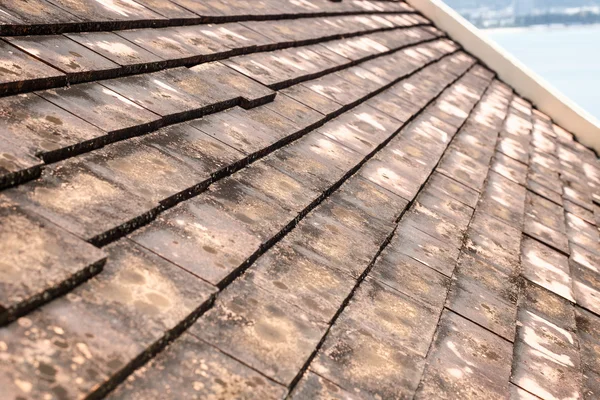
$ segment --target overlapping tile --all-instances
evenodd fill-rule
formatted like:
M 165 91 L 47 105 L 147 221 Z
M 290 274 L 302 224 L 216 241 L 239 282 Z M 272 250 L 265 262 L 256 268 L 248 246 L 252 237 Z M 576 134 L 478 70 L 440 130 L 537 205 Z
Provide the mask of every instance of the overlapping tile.
M 523 274 L 526 278 L 567 299 L 573 301 L 572 281 L 570 273 L 568 258 L 564 255 L 536 240 L 524 236 L 522 244 L 522 252 Z
M 501 398 L 507 394 L 510 371 L 510 362 L 512 347 L 508 342 L 450 311 L 444 311 L 430 352 L 428 356 L 423 378 L 415 397 L 419 399 L 438 398 Z
M 539 316 L 532 312 L 520 309 L 518 317 L 517 335 L 519 341 L 532 348 L 542 353 L 546 356 L 567 367 L 571 367 L 577 370 L 581 367 L 580 363 L 579 346 L 578 340 L 575 334 Z
M 514 353 L 514 366 L 511 379 L 511 382 L 529 392 L 542 398 L 571 398 L 576 399 L 581 398 L 581 390 L 582 376 L 579 370 L 569 367 L 547 356 L 547 354 L 529 346 L 521 342 L 516 343 Z
M 153 347 L 168 339 L 174 330 L 181 329 L 191 317 L 199 312 L 215 291 L 211 286 L 127 241 L 122 241 L 107 248 L 108 261 L 102 273 L 65 296 L 0 330 L 3 363 L 2 378 L 4 393 L 11 397 L 25 396 L 42 397 L 47 395 L 71 398 L 86 395 L 96 390 L 127 368 L 131 369 L 151 354 Z
M 105 253 L 55 226 L 33 213 L 28 212 L 11 203 L 3 202 L 1 206 L 0 230 L 2 231 L 2 264 L 0 282 L 2 296 L 0 300 L 0 326 L 22 315 L 54 297 L 68 291 L 72 288 L 100 271 L 106 259 Z
M 131 73 L 142 72 L 148 69 L 154 70 L 166 67 L 166 62 L 161 58 L 153 53 L 140 47 L 135 44 L 112 32 L 88 32 L 86 33 L 76 33 L 66 34 L 66 36 L 80 44 L 121 66 L 123 73 Z
M 44 172 L 42 179 L 3 192 L 1 196 L 5 196 L 23 207 L 43 216 L 61 227 L 85 239 L 99 242 L 103 242 L 128 225 L 132 227 L 147 221 L 153 217 L 157 204 L 149 200 L 138 197 L 119 186 L 102 178 L 76 158 Z
M 280 383 L 288 385 L 307 359 L 319 341 L 326 328 L 326 324 L 312 322 L 306 313 L 288 303 L 280 302 L 278 298 L 249 282 L 237 281 L 222 293 L 212 309 L 201 318 L 190 328 L 189 332 L 203 339 L 223 351 Z
M 575 320 L 575 313 L 571 303 L 567 300 L 542 287 L 528 281 L 524 281 L 521 293 L 519 300 L 519 306 L 520 310 L 525 310 L 530 311 L 538 316 L 559 326 L 564 329 L 571 331 L 576 331 Z
M 291 399 L 316 398 L 328 398 L 334 400 L 354 400 L 356 397 L 352 395 L 352 393 L 347 391 L 330 381 L 319 376 L 311 371 L 307 371 L 291 394 Z
M 501 337 L 510 341 L 514 341 L 515 329 L 517 288 L 515 276 L 510 276 L 503 273 L 471 256 L 463 255 L 453 278 L 453 283 L 448 294 L 446 306 L 458 314 L 488 329 Z
M 38 89 L 63 85 L 66 81 L 66 75 L 62 72 L 36 59 L 28 54 L 9 44 L 0 40 L 0 49 L 2 56 L 0 60 L 3 70 L 2 78 L 0 80 L 0 94 L 5 94 L 25 90 Z
M 162 215 L 153 223 L 136 232 L 132 236 L 132 240 L 138 243 L 211 283 L 217 284 L 235 270 L 249 257 L 254 253 L 261 243 L 260 239 L 252 234 L 242 223 L 210 204 L 194 204 L 186 202 L 170 210 Z M 205 230 L 210 230 L 212 235 L 205 235 Z
M 7 38 L 8 42 L 25 52 L 39 59 L 66 74 L 68 83 L 76 83 L 80 81 L 96 80 L 114 77 L 119 69 L 119 65 L 109 60 L 65 36 L 60 36 L 33 36 L 21 38 L 17 37 Z
M 19 183 L 28 177 L 28 170 L 42 163 L 36 156 L 48 161 L 64 157 L 69 154 L 75 154 L 93 147 L 95 143 L 102 142 L 105 132 L 71 114 L 34 94 L 26 94 L 18 96 L 2 98 L 0 107 L 4 116 L 2 123 L 2 139 L 5 144 L 2 159 L 2 176 L 3 186 Z
M 361 325 L 350 319 L 342 316 L 341 320 L 332 329 L 319 353 L 311 365 L 311 370 L 329 380 L 335 383 L 351 393 L 355 393 L 362 398 L 372 399 L 399 396 L 408 397 L 413 394 L 419 382 L 420 375 L 423 368 L 423 360 L 409 350 L 399 346 L 389 337 L 380 338 L 376 339 L 368 333 L 361 330 Z
M 189 334 L 185 333 L 175 341 L 150 363 L 146 366 L 136 371 L 133 377 L 108 396 L 109 399 L 145 399 L 151 396 L 165 396 L 181 398 L 198 396 L 211 398 L 211 396 L 232 397 L 240 399 L 251 399 L 257 396 L 264 399 L 278 399 L 285 394 L 285 388 L 273 382 L 262 375 L 204 342 Z
M 315 320 L 328 323 L 334 316 L 354 285 L 354 280 L 348 275 L 339 270 L 335 260 L 330 260 L 311 251 L 302 246 L 284 239 L 281 243 L 272 248 L 265 254 L 259 258 L 246 274 L 245 279 L 267 290 L 275 295 L 280 299 L 296 306 L 308 313 Z
M 373 268 L 369 276 L 386 285 L 406 295 L 436 307 L 441 307 L 445 300 L 450 281 L 447 277 L 422 263 L 409 256 L 401 253 L 402 248 L 397 248 L 393 246 L 388 246 L 381 254 Z

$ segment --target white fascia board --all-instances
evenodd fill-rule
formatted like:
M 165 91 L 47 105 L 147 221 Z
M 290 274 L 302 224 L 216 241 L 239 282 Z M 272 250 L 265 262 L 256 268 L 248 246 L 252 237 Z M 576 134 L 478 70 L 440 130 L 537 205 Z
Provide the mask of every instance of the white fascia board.
M 499 78 L 512 87 L 517 93 L 533 103 L 539 110 L 547 114 L 560 126 L 574 134 L 578 141 L 600 153 L 600 122 L 550 85 L 528 68 L 488 38 L 473 25 L 440 0 L 405 0 L 412 6 L 430 20 L 440 29 L 444 31 L 467 51 L 482 61 L 489 68 L 496 72 Z

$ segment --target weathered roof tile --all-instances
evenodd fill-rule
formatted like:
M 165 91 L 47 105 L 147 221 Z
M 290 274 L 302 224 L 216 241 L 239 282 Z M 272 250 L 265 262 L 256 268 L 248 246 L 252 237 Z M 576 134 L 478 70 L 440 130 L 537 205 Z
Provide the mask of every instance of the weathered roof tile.
M 298 84 L 279 91 L 277 96 L 285 95 L 321 113 L 321 114 L 329 116 L 335 113 L 342 108 L 342 105 L 334 100 L 317 92 L 301 84 Z
M 3 143 L 3 153 L 0 153 L 0 188 L 6 188 L 14 185 L 40 176 L 41 170 L 42 160 L 33 156 L 29 150 L 25 148 L 20 144 L 14 144 L 7 140 Z
M 470 220 L 474 210 L 470 207 L 433 188 L 433 186 L 429 186 L 428 188 L 421 191 L 416 200 L 422 205 L 441 215 L 446 217 L 453 221 L 458 228 L 465 230 Z
M 521 342 L 517 342 L 515 346 L 515 358 L 513 372 L 511 378 L 511 382 L 533 394 L 541 396 L 552 396 L 556 398 L 566 398 L 570 397 L 576 399 L 581 397 L 581 372 L 552 359 L 544 352 L 533 348 Z
M 491 171 L 487 178 L 487 183 L 479 205 L 478 209 L 487 213 L 501 220 L 518 229 L 521 229 L 523 225 L 526 193 L 526 189 L 501 175 Z
M 572 282 L 569 266 L 568 258 L 564 255 L 541 243 L 536 240 L 524 236 L 523 240 L 521 261 L 523 265 L 523 276 L 529 280 L 539 285 L 568 300 L 573 301 Z
M 423 190 L 433 190 L 438 191 L 460 202 L 473 208 L 477 203 L 478 193 L 472 189 L 436 171 L 430 176 L 430 177 Z
M 188 191 L 193 191 L 196 185 L 204 182 L 198 178 L 196 169 L 173 156 L 155 147 L 145 145 L 142 140 L 136 138 L 131 140 L 113 144 L 80 158 L 82 167 L 90 171 L 106 182 L 112 183 L 116 186 L 124 188 L 136 197 L 153 203 L 157 205 L 164 202 L 169 202 L 184 195 Z
M 47 394 L 66 397 L 77 397 L 95 390 L 123 368 L 130 368 L 146 356 L 151 349 L 167 339 L 173 329 L 178 329 L 191 314 L 196 313 L 215 291 L 213 287 L 126 240 L 107 247 L 109 261 L 101 274 L 73 291 L 69 295 L 56 300 L 0 331 L 0 341 L 4 343 L 2 376 L 10 378 L 4 390 L 12 397 L 23 395 L 43 397 Z
M 529 215 L 527 215 L 524 222 L 523 232 L 532 237 L 566 254 L 568 253 L 568 240 L 565 234 L 548 227 Z
M 284 148 L 277 151 L 264 159 L 268 164 L 284 172 L 308 187 L 322 192 L 341 177 L 344 173 L 362 159 L 361 155 L 334 141 L 320 134 L 315 132 Z
M 565 233 L 565 216 L 563 207 L 534 194 L 534 193 L 528 191 L 526 197 L 525 210 L 527 217 L 532 219 L 558 232 Z
M 400 292 L 407 296 L 415 298 L 436 308 L 442 307 L 446 298 L 447 290 L 451 282 L 447 277 L 413 258 L 401 253 L 401 249 L 396 249 L 388 247 L 381 254 L 373 268 L 369 276 L 374 279 Z
M 451 276 L 455 266 L 458 255 L 458 249 L 451 244 L 440 241 L 413 227 L 408 225 L 404 225 L 397 231 L 397 235 L 392 240 L 390 246 L 433 269 L 447 276 Z
M 526 181 L 527 170 L 527 166 L 511 158 L 504 155 L 503 153 L 498 152 L 494 155 L 494 159 L 491 165 L 491 169 L 509 179 L 521 185 L 525 185 Z
M 158 204 L 146 199 L 137 197 L 125 189 L 97 175 L 83 164 L 79 159 L 65 161 L 45 170 L 41 179 L 3 192 L 3 196 L 7 197 L 24 208 L 32 211 L 48 219 L 57 225 L 84 239 L 98 243 L 102 243 L 110 239 L 119 232 L 135 227 L 149 220 L 154 214 L 154 209 Z
M 517 326 L 518 340 L 531 347 L 542 352 L 547 356 L 560 363 L 568 367 L 580 369 L 579 343 L 575 334 L 529 311 L 524 310 L 520 310 L 518 316 L 519 323 Z
M 21 91 L 41 89 L 66 84 L 66 75 L 60 71 L 49 66 L 17 48 L 12 46 L 4 41 L 0 41 L 0 64 L 2 67 L 2 76 L 0 79 L 0 94 L 8 94 Z
M 343 319 L 350 320 L 360 328 L 363 334 L 367 334 L 376 340 L 394 344 L 399 347 L 405 348 L 423 357 L 426 355 L 437 325 L 441 308 L 435 308 L 418 302 L 388 286 L 367 279 L 358 289 L 353 298 L 353 302 L 344 310 Z
M 169 121 L 188 118 L 199 115 L 202 108 L 208 105 L 205 99 L 200 99 L 185 92 L 185 87 L 181 88 L 174 77 L 167 72 L 162 71 L 143 75 L 137 75 L 103 81 L 102 85 L 134 102 L 140 106 L 146 108 L 151 111 Z M 236 97 L 232 92 L 231 97 Z
M 476 277 L 466 275 L 461 272 L 464 270 L 459 270 L 453 281 L 449 291 L 447 300 L 446 307 L 465 318 L 470 320 L 511 342 L 514 340 L 515 330 L 516 313 L 517 309 L 516 305 L 505 301 L 500 294 L 490 290 L 485 284 Z M 506 275 L 500 272 L 496 272 L 500 279 L 507 279 Z
M 291 399 L 318 398 L 325 398 L 333 400 L 354 400 L 357 398 L 347 391 L 332 382 L 310 371 L 307 371 L 297 385 L 295 389 L 291 394 Z
M 247 155 L 258 153 L 262 150 L 272 145 L 287 136 L 285 132 L 253 120 L 245 110 L 236 107 L 220 113 L 213 114 L 209 116 L 190 122 L 193 127 Z M 273 117 L 278 117 L 286 122 L 288 126 L 295 126 L 292 122 L 267 109 L 262 109 L 262 113 L 271 113 Z
M 363 155 L 370 153 L 386 139 L 392 135 L 400 126 L 399 122 L 367 105 L 361 105 L 322 126 L 318 131 L 324 135 Z
M 35 94 L 29 93 L 0 99 L 0 111 L 3 115 L 1 133 L 3 141 L 14 143 L 27 150 L 30 155 L 38 155 L 44 159 L 49 161 L 62 158 L 103 144 L 106 134 L 105 132 L 79 118 Z M 10 155 L 7 148 L 4 154 Z
M 573 243 L 571 243 L 570 246 L 571 253 L 570 258 L 571 261 L 579 265 L 587 268 L 595 272 L 600 272 L 600 256 L 584 248 Z
M 151 20 L 164 19 L 164 17 L 137 3 L 129 2 L 125 0 L 116 0 L 107 7 L 97 2 L 90 2 L 83 0 L 77 0 L 73 1 L 67 0 L 52 0 L 54 4 L 74 15 L 86 21 L 121 20 L 129 20 L 133 19 L 146 20 Z
M 264 161 L 259 161 L 240 171 L 235 176 L 235 180 L 245 185 L 253 188 L 263 195 L 273 200 L 280 206 L 288 210 L 298 213 L 305 209 L 311 204 L 317 200 L 321 194 L 305 186 L 290 176 L 269 165 Z
M 444 215 L 441 215 L 430 209 L 422 205 L 418 201 L 413 204 L 411 208 L 403 217 L 403 222 L 407 223 L 441 241 L 448 242 L 458 248 L 461 247 L 466 231 L 466 226 L 459 226 L 451 219 Z
M 136 371 L 133 377 L 108 396 L 109 399 L 143 399 L 156 396 L 166 396 L 180 398 L 185 398 L 219 396 L 232 396 L 239 399 L 249 399 L 259 396 L 264 399 L 274 400 L 280 398 L 285 392 L 285 388 L 271 381 L 255 371 L 216 349 L 192 335 L 185 333 L 173 342 L 150 363 L 146 366 Z
M 0 326 L 16 318 L 35 308 L 39 305 L 65 292 L 99 272 L 102 268 L 106 259 L 104 252 L 79 239 L 37 215 L 8 202 L 1 202 L 0 207 L 0 228 L 2 239 L 0 246 L 3 255 L 0 279 Z
M 232 177 L 228 177 L 212 185 L 206 192 L 191 201 L 192 204 L 201 206 L 205 204 L 209 204 L 218 208 L 226 214 L 231 216 L 248 231 L 265 242 L 275 236 L 289 223 L 297 216 L 298 210 L 292 210 L 282 207 L 263 193 Z
M 574 298 L 579 305 L 595 313 L 600 313 L 600 292 L 597 288 L 598 283 L 600 283 L 600 275 L 596 272 L 584 267 L 577 265 L 571 266 L 571 273 L 573 281 L 573 286 Z
M 139 144 L 156 148 L 163 152 L 188 164 L 195 170 L 194 184 L 200 184 L 221 173 L 245 158 L 244 154 L 217 140 L 186 123 L 180 123 L 163 128 L 151 134 L 139 138 Z
M 88 32 L 86 33 L 73 33 L 64 35 L 72 40 L 99 54 L 117 64 L 123 68 L 124 73 L 143 72 L 145 69 L 165 67 L 166 63 L 163 59 L 156 55 L 112 32 Z
M 307 314 L 296 307 L 284 302 L 250 282 L 237 281 L 220 295 L 213 308 L 203 316 L 190 328 L 190 332 L 230 355 L 278 382 L 287 385 L 291 382 L 325 332 L 326 326 L 320 323 L 312 322 Z
M 483 397 L 497 398 L 505 395 L 508 390 L 508 379 L 510 375 L 510 361 L 512 348 L 508 342 L 450 311 L 444 310 L 440 322 L 425 369 L 423 379 L 415 397 L 419 399 L 436 398 L 440 397 L 473 399 Z
M 163 214 L 150 224 L 132 234 L 131 239 L 159 255 L 211 283 L 217 284 L 234 272 L 259 248 L 261 240 L 244 227 L 243 223 L 236 220 L 221 209 L 206 203 L 196 203 L 185 202 Z M 212 231 L 210 235 L 204 234 L 208 230 Z
M 23 25 L 23 31 L 34 30 L 34 26 L 48 23 L 64 25 L 80 21 L 76 16 L 56 6 L 52 3 L 41 0 L 35 0 L 26 3 L 4 2 L 1 7 L 3 16 L 9 20 L 11 24 L 19 25 Z
M 424 361 L 411 351 L 397 345 L 392 339 L 380 338 L 376 339 L 367 332 L 363 332 L 360 326 L 351 319 L 343 317 L 332 329 L 311 367 L 314 372 L 335 383 L 351 393 L 356 393 L 363 398 L 372 399 L 395 396 L 411 396 L 417 388 Z
M 366 234 L 344 224 L 341 220 L 345 214 L 335 215 L 329 210 L 318 210 L 303 221 L 287 236 L 292 243 L 308 249 L 323 257 L 333 266 L 357 278 L 364 272 L 383 241 L 378 241 L 377 238 L 367 236 Z M 384 232 L 380 231 L 380 235 Z
M 519 264 L 519 252 L 504 248 L 502 242 L 489 232 L 482 233 L 472 230 L 468 232 L 465 245 L 468 252 L 485 262 L 492 265 L 499 270 L 507 275 L 512 275 L 517 271 Z
M 261 256 L 247 272 L 244 279 L 272 293 L 280 299 L 298 307 L 310 315 L 312 320 L 328 323 L 338 311 L 345 298 L 349 295 L 355 283 L 350 276 L 336 268 L 334 263 L 296 243 L 286 239 Z
M 519 305 L 520 309 L 528 310 L 541 317 L 561 327 L 570 331 L 575 331 L 575 313 L 571 303 L 562 297 L 557 295 L 550 291 L 534 283 L 524 280 L 521 295 L 519 299 Z
M 447 151 L 442 159 L 441 158 L 439 172 L 440 172 L 474 190 L 480 191 L 486 176 L 486 170 L 484 165 L 476 161 L 470 157 L 453 148 L 452 148 Z
M 67 80 L 71 83 L 75 83 L 81 81 L 87 81 L 93 79 L 98 80 L 112 77 L 116 75 L 120 66 L 89 49 L 81 45 L 67 37 L 60 35 L 48 36 L 11 37 L 5 39 L 10 43 L 25 52 L 41 60 L 67 75 Z
M 394 221 L 403 213 L 408 203 L 408 201 L 357 175 L 346 181 L 334 195 L 335 198 L 344 203 L 349 204 L 359 209 L 367 214 L 380 220 L 389 222 Z
M 571 213 L 565 213 L 567 230 L 567 235 L 569 240 L 587 249 L 588 250 L 600 255 L 600 242 L 599 233 L 597 227 L 588 223 L 579 217 Z
M 160 116 L 135 103 L 131 100 L 97 83 L 86 83 L 63 89 L 55 89 L 39 92 L 40 96 L 49 101 L 107 132 L 119 137 L 143 132 L 158 126 Z

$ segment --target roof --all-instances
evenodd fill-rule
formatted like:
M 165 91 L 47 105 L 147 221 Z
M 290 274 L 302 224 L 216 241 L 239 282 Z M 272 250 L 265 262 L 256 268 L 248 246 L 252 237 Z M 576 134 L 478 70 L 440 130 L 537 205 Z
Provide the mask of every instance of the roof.
M 406 3 L 359 0 L 236 0 L 30 0 L 0 2 L 0 94 L 0 384 L 3 399 L 289 398 L 293 399 L 492 398 L 596 398 L 600 396 L 600 167 L 596 155 L 502 81 Z

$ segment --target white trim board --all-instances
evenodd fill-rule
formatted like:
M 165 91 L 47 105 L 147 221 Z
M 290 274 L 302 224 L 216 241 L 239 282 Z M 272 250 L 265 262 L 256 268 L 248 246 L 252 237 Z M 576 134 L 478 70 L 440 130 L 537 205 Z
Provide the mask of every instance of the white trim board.
M 512 87 L 517 93 L 533 103 L 539 110 L 547 114 L 559 125 L 574 134 L 578 141 L 600 153 L 600 122 L 569 99 L 563 95 L 492 41 L 485 37 L 479 30 L 440 0 L 405 0 L 411 5 L 457 42 L 467 51 L 482 61 L 489 68 L 496 72 L 499 78 Z

